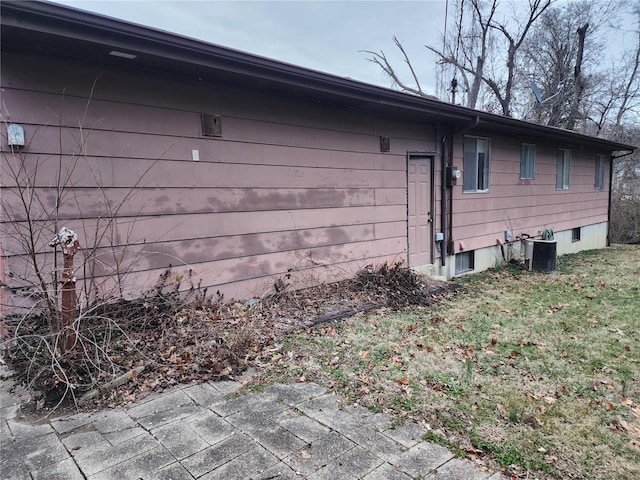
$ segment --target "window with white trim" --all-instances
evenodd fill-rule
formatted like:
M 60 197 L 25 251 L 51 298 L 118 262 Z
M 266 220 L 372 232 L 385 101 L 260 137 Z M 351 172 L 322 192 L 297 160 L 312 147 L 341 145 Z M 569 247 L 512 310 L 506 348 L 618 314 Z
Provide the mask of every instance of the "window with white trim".
M 570 186 L 571 162 L 572 154 L 571 150 L 567 149 L 558 149 L 557 166 L 556 190 L 568 190 Z
M 601 190 L 604 189 L 605 183 L 605 171 L 607 170 L 608 164 L 606 157 L 601 154 L 596 155 L 595 168 L 595 189 Z
M 523 143 L 522 146 L 521 152 L 520 175 L 520 179 L 534 179 L 535 173 L 535 165 L 536 149 L 536 145 L 534 144 Z
M 489 188 L 490 154 L 490 139 L 478 137 L 464 136 L 463 167 L 463 192 L 487 192 Z

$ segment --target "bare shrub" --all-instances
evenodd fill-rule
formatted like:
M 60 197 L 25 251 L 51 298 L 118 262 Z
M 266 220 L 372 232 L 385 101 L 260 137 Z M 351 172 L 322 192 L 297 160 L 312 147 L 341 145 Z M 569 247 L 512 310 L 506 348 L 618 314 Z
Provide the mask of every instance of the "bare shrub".
M 610 238 L 611 243 L 640 243 L 640 156 L 637 152 L 633 156 L 621 158 L 614 166 L 614 174 L 611 199 Z
M 399 262 L 391 266 L 385 262 L 377 267 L 369 266 L 359 271 L 353 281 L 353 288 L 364 290 L 391 306 L 396 307 L 410 305 L 427 305 L 431 303 L 431 293 L 425 284 L 414 271 Z
M 243 369 L 248 354 L 260 339 L 249 323 L 240 318 L 236 323 L 220 322 L 222 316 L 229 318 L 228 310 L 234 307 L 206 298 L 206 290 L 192 284 L 185 295 L 181 280 L 173 281 L 177 277 L 168 270 L 160 276 L 157 285 L 135 300 L 116 299 L 110 302 L 102 302 L 84 310 L 72 325 L 77 339 L 74 348 L 66 351 L 59 348 L 62 332 L 51 332 L 43 315 L 18 316 L 8 317 L 6 322 L 13 334 L 11 340 L 5 344 L 5 357 L 16 373 L 16 380 L 41 393 L 40 406 L 54 408 L 64 402 L 76 404 L 81 395 L 94 389 L 100 390 L 104 384 L 142 365 L 150 374 L 139 383 L 148 390 L 196 379 L 200 381 L 224 377 Z
M 58 114 L 59 152 L 54 154 L 39 153 L 32 145 L 47 125 L 34 129 L 23 146 L 11 146 L 2 149 L 0 207 L 3 263 L 6 267 L 6 276 L 1 283 L 0 309 L 6 314 L 1 330 L 9 335 L 0 345 L 0 353 L 7 357 L 22 381 L 44 393 L 46 403 L 77 399 L 77 394 L 112 379 L 119 369 L 114 362 L 114 346 L 121 339 L 128 339 L 130 325 L 125 322 L 131 318 L 133 324 L 149 317 L 149 308 L 166 311 L 175 303 L 175 294 L 166 298 L 166 278 L 155 294 L 154 301 L 145 300 L 135 306 L 125 300 L 126 278 L 141 253 L 129 252 L 129 237 L 135 229 L 137 216 L 128 215 L 126 228 L 119 228 L 121 210 L 144 185 L 145 179 L 158 160 L 152 161 L 131 186 L 114 200 L 103 186 L 98 168 L 88 155 L 86 146 L 92 132 L 82 124 L 92 101 L 89 97 L 78 125 L 68 126 Z M 80 250 L 75 266 L 66 265 L 60 247 L 52 239 L 68 224 L 80 232 Z M 70 313 L 61 298 L 62 290 L 72 285 L 75 298 Z M 6 110 L 0 113 L 0 120 L 8 126 L 10 116 Z M 88 202 L 98 206 L 101 214 L 86 210 Z M 79 278 L 79 295 L 75 295 L 76 274 Z M 73 139 L 71 148 L 64 147 L 69 137 Z

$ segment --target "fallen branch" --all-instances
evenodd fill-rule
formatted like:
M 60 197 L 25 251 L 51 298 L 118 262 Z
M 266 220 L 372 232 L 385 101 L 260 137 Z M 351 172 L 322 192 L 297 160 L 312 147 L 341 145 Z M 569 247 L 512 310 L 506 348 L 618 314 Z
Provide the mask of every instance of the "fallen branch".
M 312 320 L 304 325 L 304 328 L 310 328 L 321 324 L 328 323 L 355 315 L 359 313 L 364 313 L 386 307 L 397 307 L 397 298 L 383 303 L 367 304 L 360 307 L 340 311 L 317 316 Z M 439 297 L 448 293 L 455 294 L 463 288 L 459 285 L 455 284 L 446 284 L 444 285 L 421 291 L 419 295 L 396 286 L 399 292 L 414 300 L 416 304 L 423 305 L 429 305 Z
M 342 310 L 342 311 L 332 313 L 318 316 L 309 323 L 304 326 L 307 328 L 312 327 L 320 324 L 327 323 L 338 320 L 348 317 L 352 316 L 358 313 L 374 310 L 388 306 L 390 304 L 386 301 L 385 303 L 371 304 L 360 307 L 353 309 Z
M 134 379 L 144 371 L 145 367 L 143 366 L 139 366 L 124 374 L 97 388 L 91 390 L 85 394 L 80 398 L 78 403 L 81 405 L 94 398 L 100 394 L 109 391 Z

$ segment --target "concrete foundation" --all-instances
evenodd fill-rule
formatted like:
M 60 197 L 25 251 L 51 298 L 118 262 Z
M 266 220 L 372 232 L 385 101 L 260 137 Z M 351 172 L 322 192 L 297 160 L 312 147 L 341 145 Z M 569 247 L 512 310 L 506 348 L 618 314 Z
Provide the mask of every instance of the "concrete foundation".
M 474 256 L 473 269 L 463 272 L 456 273 L 455 268 L 456 260 L 455 255 L 446 256 L 446 266 L 441 266 L 439 260 L 434 264 L 426 265 L 414 268 L 415 271 L 437 280 L 446 280 L 454 277 L 483 271 L 493 267 L 505 264 L 505 260 L 500 246 L 497 245 L 474 250 Z M 575 240 L 576 234 L 573 229 L 554 232 L 554 238 L 557 243 L 557 255 L 562 255 L 576 253 L 587 250 L 606 248 L 608 222 L 597 223 L 580 227 L 579 240 Z M 524 248 L 519 240 L 503 245 L 506 260 L 514 259 L 524 261 Z

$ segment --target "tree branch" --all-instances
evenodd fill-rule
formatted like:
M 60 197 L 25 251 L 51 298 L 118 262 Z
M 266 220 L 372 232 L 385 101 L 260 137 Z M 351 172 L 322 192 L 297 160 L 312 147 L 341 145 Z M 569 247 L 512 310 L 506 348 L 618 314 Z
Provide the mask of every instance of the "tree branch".
M 403 82 L 396 73 L 382 50 L 378 53 L 373 51 L 364 50 L 361 52 L 371 54 L 373 56 L 366 60 L 376 64 L 392 79 L 392 80 L 399 88 L 406 92 L 412 93 L 419 96 L 426 97 L 430 96 L 421 90 L 420 84 L 417 81 L 417 77 L 405 52 L 395 37 L 393 37 L 394 41 L 398 45 L 405 57 L 405 60 L 409 66 L 418 88 L 411 87 Z

